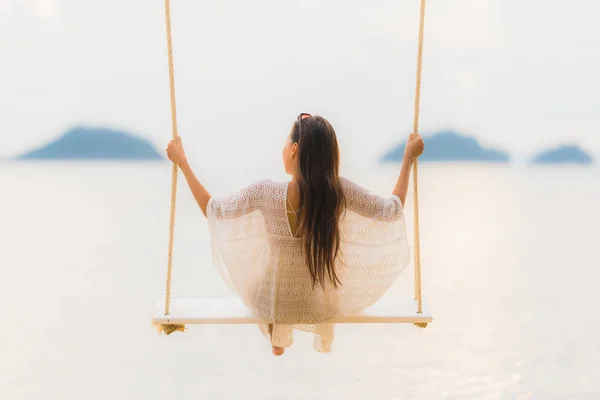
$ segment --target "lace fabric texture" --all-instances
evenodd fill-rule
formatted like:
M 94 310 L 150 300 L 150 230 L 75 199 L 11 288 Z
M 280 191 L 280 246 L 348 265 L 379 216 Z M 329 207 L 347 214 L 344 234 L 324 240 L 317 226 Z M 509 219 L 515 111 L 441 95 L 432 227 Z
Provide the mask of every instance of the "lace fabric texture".
M 266 322 L 258 327 L 274 346 L 289 347 L 293 342 L 293 329 L 315 333 L 314 347 L 317 351 L 330 352 L 334 334 L 334 323 L 328 322 L 337 317 L 355 313 L 375 303 L 389 288 L 410 262 L 409 250 L 401 201 L 397 196 L 381 197 L 345 178 L 340 178 L 346 198 L 346 209 L 340 221 L 341 244 L 335 267 L 342 284 L 337 289 L 330 285 L 313 287 L 300 239 L 293 236 L 286 213 L 287 183 L 262 180 L 254 183 L 229 196 L 209 199 L 207 209 L 213 257 L 216 267 L 229 286 L 252 312 Z M 268 324 L 273 324 L 271 333 Z

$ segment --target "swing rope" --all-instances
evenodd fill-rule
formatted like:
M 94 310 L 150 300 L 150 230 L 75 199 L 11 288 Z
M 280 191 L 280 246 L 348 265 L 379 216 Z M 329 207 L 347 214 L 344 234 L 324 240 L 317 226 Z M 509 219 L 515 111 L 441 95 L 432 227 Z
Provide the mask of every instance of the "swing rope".
M 172 265 L 175 221 L 178 168 L 174 162 L 172 168 L 170 211 L 169 239 L 168 250 L 167 275 L 166 281 L 164 315 L 170 315 L 171 280 L 172 274 Z M 172 130 L 172 137 L 174 141 L 178 137 L 176 108 L 175 85 L 173 61 L 171 27 L 170 4 L 170 0 L 165 0 L 165 13 L 168 55 L 169 78 L 170 90 Z M 176 331 L 184 331 L 186 327 L 182 324 L 163 324 L 158 326 L 158 330 L 168 335 Z
M 422 302 L 420 256 L 418 190 L 418 163 L 415 157 L 412 167 L 413 194 L 414 230 L 414 295 L 418 308 L 418 313 L 422 313 Z M 170 315 L 171 282 L 174 235 L 178 170 L 177 164 L 172 164 L 170 218 L 168 251 L 167 274 L 165 296 L 164 315 Z M 177 138 L 177 122 L 175 88 L 172 45 L 171 25 L 170 0 L 165 0 L 165 15 L 168 55 L 169 77 L 171 109 L 172 131 L 173 140 Z M 421 0 L 417 63 L 416 84 L 413 127 L 413 134 L 418 134 L 419 122 L 421 80 L 425 13 L 425 0 Z M 168 335 L 176 331 L 185 331 L 185 324 L 161 324 L 157 328 Z M 428 323 L 414 323 L 419 327 L 425 328 Z
M 418 192 L 418 160 L 415 158 L 412 165 L 413 197 L 414 238 L 414 295 L 417 302 L 417 312 L 422 314 L 421 266 L 420 263 L 420 244 L 419 221 Z M 425 6 L 426 0 L 421 0 L 418 43 L 417 64 L 414 110 L 413 129 L 413 135 L 417 135 L 419 130 L 420 96 L 421 86 L 422 58 L 424 35 L 425 11 Z M 416 327 L 427 328 L 427 323 L 415 323 Z

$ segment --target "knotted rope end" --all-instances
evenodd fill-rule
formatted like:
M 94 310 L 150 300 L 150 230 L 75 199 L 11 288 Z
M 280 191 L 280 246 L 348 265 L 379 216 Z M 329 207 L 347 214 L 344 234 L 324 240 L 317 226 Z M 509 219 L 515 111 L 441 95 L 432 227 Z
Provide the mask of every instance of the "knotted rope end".
M 156 326 L 157 330 L 161 333 L 166 333 L 164 334 L 169 335 L 172 333 L 177 331 L 181 332 L 185 332 L 186 328 L 184 324 L 161 324 Z

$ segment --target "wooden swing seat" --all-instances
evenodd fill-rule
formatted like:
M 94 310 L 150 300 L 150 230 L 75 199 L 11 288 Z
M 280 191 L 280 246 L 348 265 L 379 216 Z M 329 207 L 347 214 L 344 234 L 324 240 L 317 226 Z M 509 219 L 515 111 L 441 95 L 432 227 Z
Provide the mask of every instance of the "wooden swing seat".
M 229 297 L 222 298 L 188 299 L 171 299 L 169 315 L 164 315 L 164 300 L 157 304 L 153 317 L 153 323 L 157 325 L 166 324 L 257 324 L 266 322 L 253 315 L 240 299 Z M 432 323 L 432 315 L 424 305 L 422 314 L 417 312 L 417 303 L 414 299 L 407 297 L 390 297 L 381 298 L 377 303 L 358 313 L 336 319 L 330 322 L 337 323 Z

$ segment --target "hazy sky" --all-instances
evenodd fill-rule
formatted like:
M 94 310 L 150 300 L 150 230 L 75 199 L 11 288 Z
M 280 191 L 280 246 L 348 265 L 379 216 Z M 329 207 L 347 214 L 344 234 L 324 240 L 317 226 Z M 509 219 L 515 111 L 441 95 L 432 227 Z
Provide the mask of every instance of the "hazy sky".
M 172 1 L 174 46 L 180 132 L 191 154 L 206 161 L 230 157 L 277 157 L 294 117 L 300 112 L 320 113 L 334 124 L 346 157 L 377 157 L 387 146 L 402 139 L 411 129 L 419 0 L 295 0 L 256 0 L 182 1 Z M 538 147 L 576 141 L 600 157 L 600 35 L 599 0 L 428 0 L 421 117 L 422 133 L 444 128 L 456 128 L 479 138 L 485 144 L 504 148 L 519 157 L 527 157 Z M 171 136 L 163 0 L 0 0 L 0 155 L 11 155 L 48 141 L 74 124 L 108 125 L 131 130 L 152 140 L 161 151 Z

